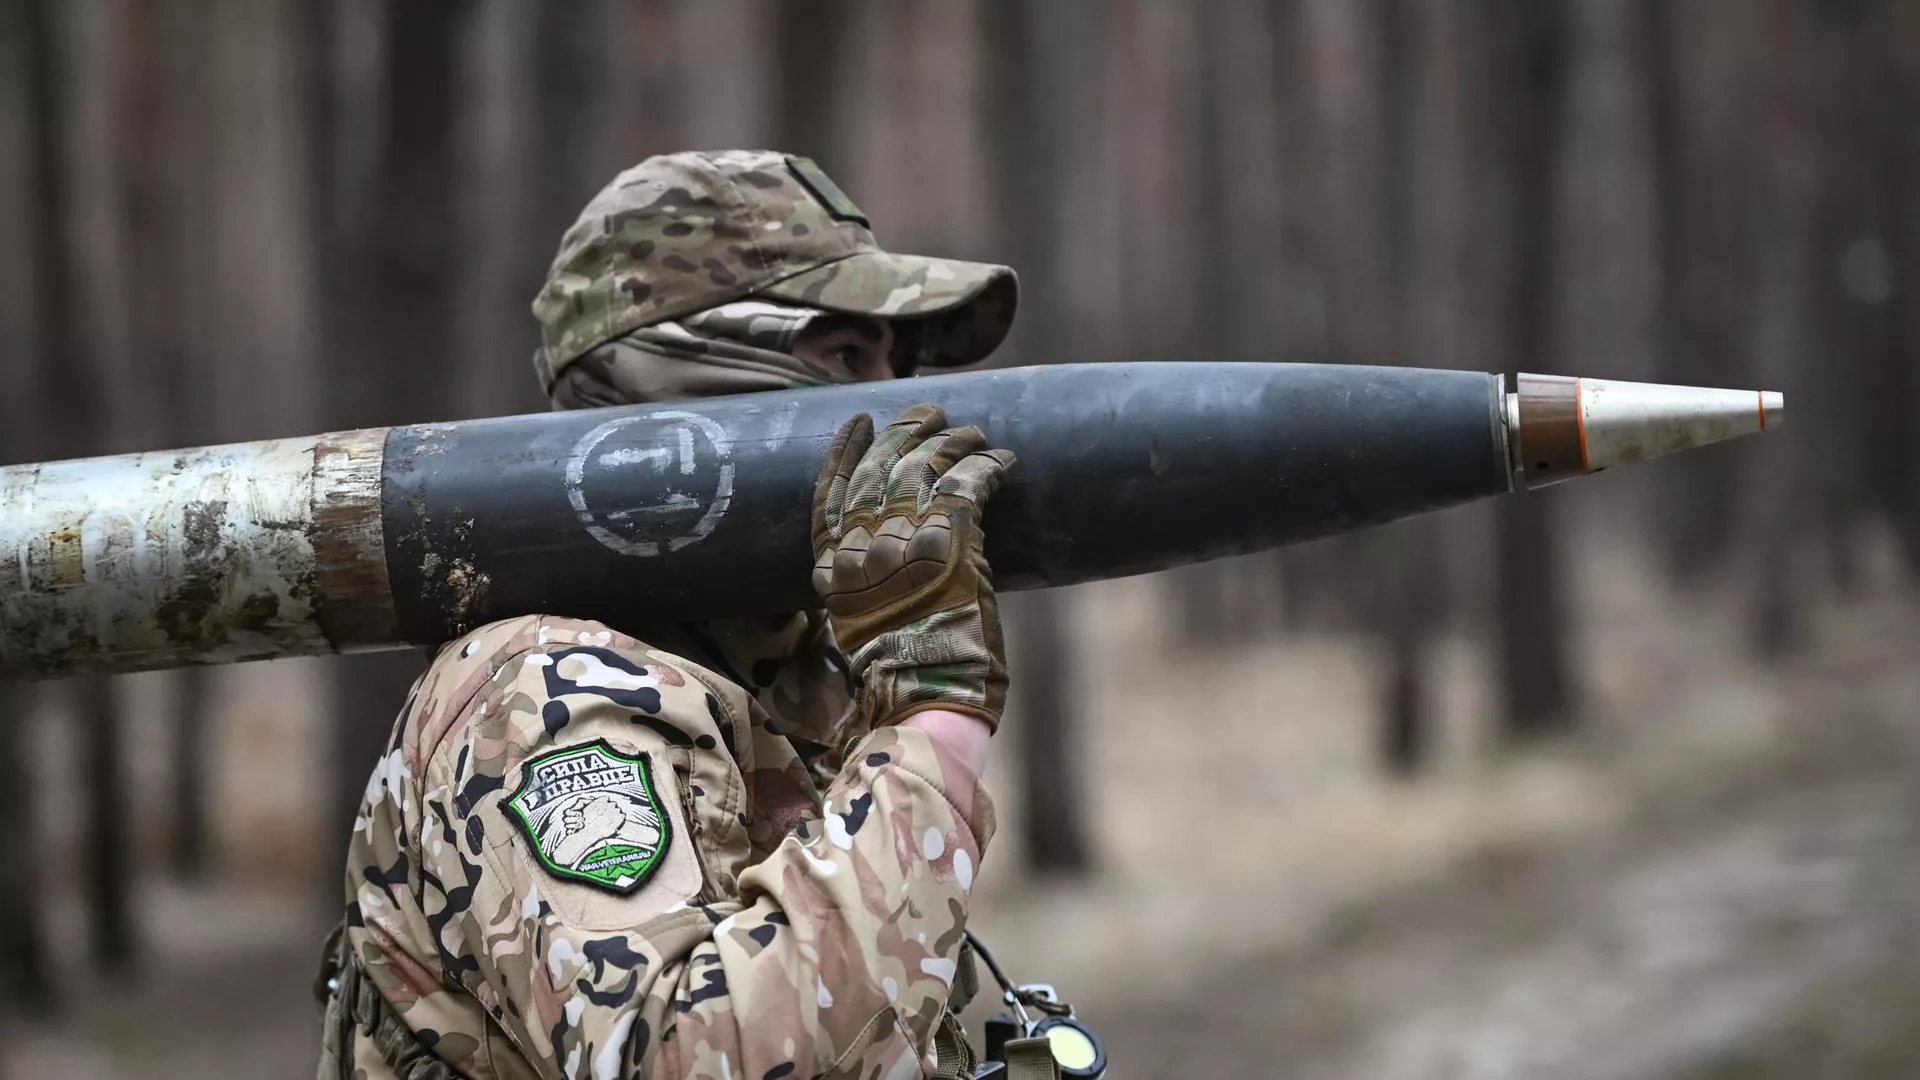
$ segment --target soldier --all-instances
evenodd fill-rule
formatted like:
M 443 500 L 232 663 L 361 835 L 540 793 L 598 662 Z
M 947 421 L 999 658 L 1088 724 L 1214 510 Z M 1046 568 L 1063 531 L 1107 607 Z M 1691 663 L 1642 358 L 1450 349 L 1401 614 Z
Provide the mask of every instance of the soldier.
M 329 946 L 322 1077 L 713 1077 L 966 1075 L 973 1065 L 951 1011 L 971 890 L 995 822 L 979 778 L 1008 684 L 995 598 L 981 548 L 981 510 L 1014 457 L 923 404 L 876 432 L 868 416 L 852 418 L 828 449 L 813 506 L 816 586 L 824 611 L 695 625 L 599 624 L 554 614 L 499 621 L 447 644 L 410 693 L 353 828 L 343 926 Z M 544 330 L 536 365 L 556 408 L 584 408 L 897 377 L 985 358 L 1007 333 L 1018 292 L 1009 268 L 880 251 L 859 208 L 807 159 L 737 150 L 653 157 L 614 179 L 568 231 L 534 308 Z

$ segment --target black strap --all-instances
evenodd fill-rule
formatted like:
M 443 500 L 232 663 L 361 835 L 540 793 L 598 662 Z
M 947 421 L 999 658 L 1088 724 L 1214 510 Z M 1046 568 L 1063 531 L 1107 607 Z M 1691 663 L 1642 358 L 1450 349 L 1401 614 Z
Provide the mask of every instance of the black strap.
M 354 1080 L 354 1045 L 360 1037 L 368 1039 L 399 1080 L 459 1080 L 459 1074 L 431 1051 L 391 1008 L 362 968 L 356 952 L 346 938 L 343 924 L 328 937 L 328 954 L 314 988 L 317 996 L 324 995 L 329 1051 L 334 1054 L 341 1080 Z

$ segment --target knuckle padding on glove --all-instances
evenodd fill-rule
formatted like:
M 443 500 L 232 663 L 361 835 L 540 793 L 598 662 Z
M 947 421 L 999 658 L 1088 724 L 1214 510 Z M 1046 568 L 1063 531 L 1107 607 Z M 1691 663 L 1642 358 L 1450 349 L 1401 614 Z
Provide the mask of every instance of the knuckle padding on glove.
M 849 532 L 835 551 L 825 552 L 815 563 L 814 588 L 837 614 L 876 608 L 938 582 L 947 569 L 953 553 L 951 521 L 938 513 L 917 527 L 906 517 L 889 517 L 876 535 L 862 525 Z
M 935 515 L 917 527 L 907 517 L 888 518 L 877 534 L 868 534 L 864 525 L 857 530 L 861 539 L 855 545 L 851 532 L 833 558 L 829 607 L 845 612 L 874 610 L 938 582 L 948 568 L 952 550 L 952 525 L 946 515 Z

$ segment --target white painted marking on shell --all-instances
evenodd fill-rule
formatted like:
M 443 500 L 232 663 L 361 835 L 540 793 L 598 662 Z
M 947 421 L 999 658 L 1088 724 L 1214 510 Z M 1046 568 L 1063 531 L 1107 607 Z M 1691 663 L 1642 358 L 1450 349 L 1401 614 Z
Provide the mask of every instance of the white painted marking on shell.
M 616 553 L 639 557 L 680 550 L 707 537 L 730 507 L 734 478 L 730 436 L 718 422 L 691 412 L 669 411 L 617 418 L 597 426 L 580 439 L 568 458 L 563 484 L 578 521 L 595 540 Z M 595 474 L 634 467 L 659 475 L 661 487 L 651 504 L 596 507 L 588 488 Z M 690 491 L 665 486 L 669 477 L 695 477 L 700 471 L 700 454 L 709 452 L 717 465 L 712 491 Z M 632 445 L 619 445 L 618 435 L 642 424 Z M 611 438 L 615 443 L 596 455 Z
M 663 470 L 672 457 L 671 451 L 663 448 L 641 449 L 630 448 L 610 451 L 600 457 L 597 463 L 605 468 L 644 463 L 652 464 L 655 468 Z
M 771 418 L 768 440 L 769 449 L 779 451 L 791 437 L 800 406 L 799 401 L 789 401 L 778 408 Z

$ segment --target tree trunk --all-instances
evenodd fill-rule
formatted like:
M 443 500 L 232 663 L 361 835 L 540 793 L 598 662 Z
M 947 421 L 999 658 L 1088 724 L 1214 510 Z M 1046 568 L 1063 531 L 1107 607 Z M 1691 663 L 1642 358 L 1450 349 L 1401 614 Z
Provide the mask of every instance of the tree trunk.
M 1824 164 L 1813 196 L 1814 236 L 1809 279 L 1804 283 L 1817 343 L 1792 364 L 1812 437 L 1796 440 L 1797 455 L 1822 482 L 1811 486 L 1812 515 L 1806 538 L 1818 544 L 1821 578 L 1840 595 L 1857 594 L 1861 583 L 1855 543 L 1866 497 L 1857 388 L 1871 379 L 1869 368 L 1882 357 L 1892 283 L 1888 262 L 1881 194 L 1876 189 L 1876 137 L 1883 88 L 1871 33 L 1871 10 L 1863 5 L 1819 5 L 1813 14 L 1824 43 L 1813 58 L 1817 98 L 1809 126 Z M 1825 378 L 1800 380 L 1797 372 L 1813 354 L 1831 358 Z
M 458 129 L 459 51 L 470 6 L 465 0 L 387 4 L 380 32 L 384 49 L 383 83 L 377 103 L 380 143 L 370 148 L 349 143 L 368 119 L 342 107 L 331 80 L 340 8 L 315 0 L 304 8 L 304 28 L 318 37 L 302 44 L 307 111 L 315 127 L 309 145 L 312 174 L 326 179 L 314 196 L 315 247 L 325 309 L 323 353 L 331 362 L 324 409 L 329 428 L 377 426 L 442 418 L 457 409 L 453 269 L 460 260 L 457 213 L 460 179 L 454 137 Z M 329 837 L 339 837 L 325 870 L 328 892 L 338 890 L 340 859 L 371 768 L 383 751 L 392 721 L 425 662 L 422 654 L 406 651 L 335 659 L 331 754 L 334 779 L 326 823 Z M 361 151 L 370 153 L 371 167 L 362 178 L 349 167 Z
M 380 102 L 382 138 L 374 159 L 367 234 L 345 258 L 363 257 L 353 272 L 368 284 L 367 293 L 344 297 L 346 303 L 363 305 L 369 342 L 362 364 L 333 381 L 335 427 L 358 427 L 415 422 L 452 415 L 457 406 L 458 363 L 454 353 L 455 267 L 460 255 L 455 193 L 460 185 L 457 156 L 459 51 L 470 6 L 467 0 L 442 0 L 432 3 L 391 3 L 386 7 L 384 83 Z M 425 663 L 421 652 L 409 651 L 343 658 L 337 662 L 334 753 L 338 778 L 330 824 L 344 839 L 364 793 L 366 775 L 384 751 L 392 722 Z
M 128 375 L 142 380 L 152 412 L 137 434 L 146 446 L 192 446 L 214 441 L 199 375 L 210 367 L 195 355 L 209 343 L 193 329 L 206 320 L 205 282 L 211 278 L 204 242 L 187 223 L 189 206 L 210 181 L 203 136 L 187 117 L 209 104 L 207 61 L 213 46 L 205 13 L 163 7 L 139 0 L 124 0 L 115 8 L 118 85 L 114 103 L 114 143 L 119 232 L 133 287 L 128 292 L 128 328 L 142 358 L 139 370 Z M 194 666 L 174 675 L 175 709 L 171 763 L 173 820 L 169 854 L 174 873 L 192 878 L 206 871 L 208 790 L 204 766 L 211 672 Z
M 1768 59 L 1758 144 L 1763 199 L 1754 226 L 1760 266 L 1750 349 L 1759 383 L 1805 401 L 1794 378 L 1809 356 L 1825 355 L 1817 325 L 1817 294 L 1824 276 L 1815 261 L 1819 188 L 1831 168 L 1817 120 L 1820 56 L 1831 47 L 1830 31 L 1805 0 L 1772 0 L 1765 6 L 1769 45 L 1792 47 Z M 1753 646 L 1762 657 L 1774 659 L 1805 643 L 1808 633 L 1805 590 L 1792 557 L 1803 537 L 1808 508 L 1817 507 L 1818 493 L 1803 478 L 1819 443 L 1819 409 L 1805 409 L 1813 435 L 1806 448 L 1789 441 L 1755 447 L 1748 460 L 1747 489 L 1758 549 L 1751 626 Z
M 1566 127 L 1570 58 L 1568 15 L 1561 0 L 1497 0 L 1488 7 L 1495 58 L 1493 92 L 1509 104 L 1495 113 L 1496 167 L 1507 177 L 1508 225 L 1503 234 L 1514 255 L 1505 276 L 1510 326 L 1503 369 L 1555 371 L 1556 315 L 1561 290 L 1554 244 L 1559 225 L 1562 152 L 1558 136 Z M 1574 689 L 1569 658 L 1569 608 L 1559 515 L 1549 493 L 1523 493 L 1505 500 L 1500 509 L 1497 547 L 1504 732 L 1515 740 L 1562 731 L 1573 724 Z
M 831 175 L 847 157 L 838 112 L 838 93 L 844 81 L 842 70 L 848 61 L 845 47 L 858 20 L 853 19 L 855 0 L 814 0 L 804 3 L 783 2 L 775 5 L 776 78 L 772 87 L 776 96 L 774 114 L 775 148 L 815 159 Z
M 212 751 L 207 735 L 212 683 L 209 672 L 200 668 L 187 668 L 176 675 L 176 708 L 173 756 L 171 804 L 176 815 L 170 844 L 170 860 L 175 873 L 185 879 L 203 878 L 210 866 L 208 795 L 209 778 L 204 764 Z
M 0 1012 L 12 1011 L 40 1017 L 52 1011 L 55 1000 L 46 948 L 37 844 L 34 836 L 33 779 L 27 767 L 26 721 L 35 715 L 42 696 L 32 685 L 0 686 L 8 702 L 7 715 L 0 718 L 0 812 L 11 825 L 0 838 L 0 925 L 8 929 L 0 938 Z
M 136 957 L 130 898 L 133 882 L 131 833 L 134 825 L 125 796 L 126 764 L 113 681 L 94 677 L 77 682 L 75 704 L 84 738 L 83 763 L 88 799 L 84 868 L 92 958 L 100 972 L 121 972 L 129 968 Z
M 35 684 L 0 685 L 7 707 L 0 719 L 0 818 L 10 825 L 0 832 L 0 928 L 0 1013 L 46 1014 L 54 1005 L 41 908 L 32 777 L 28 767 L 28 726 L 43 698 Z M 11 247 L 0 253 L 6 261 L 8 294 L 1 298 L 0 347 L 8 355 L 37 358 L 42 343 L 38 327 L 37 250 L 43 215 L 36 203 L 38 160 L 46 144 L 38 58 L 32 54 L 45 40 L 46 5 L 28 0 L 5 0 L 0 3 L 0 88 L 12 127 L 27 130 L 28 168 L 8 170 L 8 184 L 0 196 L 0 234 L 30 237 L 29 251 Z M 36 363 L 5 368 L 6 394 L 0 394 L 0 463 L 28 462 L 36 457 L 39 413 L 32 406 L 39 369 Z
M 1655 369 L 1661 380 L 1685 384 L 1695 381 L 1682 374 L 1696 366 L 1692 350 L 1698 339 L 1692 328 L 1701 317 L 1695 285 L 1700 276 L 1694 263 L 1698 256 L 1700 224 L 1688 211 L 1689 175 L 1685 167 L 1684 112 L 1677 25 L 1680 15 L 1671 0 L 1636 0 L 1630 11 L 1632 22 L 1628 45 L 1632 70 L 1642 83 L 1651 189 L 1653 259 L 1655 283 L 1650 290 L 1654 328 Z M 1691 578 L 1705 564 L 1700 555 L 1702 524 L 1697 515 L 1703 479 L 1701 471 L 1682 467 L 1662 476 L 1663 497 L 1657 504 L 1668 571 L 1678 578 Z
M 1314 115 L 1318 170 L 1316 194 L 1324 209 L 1324 275 L 1330 302 L 1325 337 L 1329 360 L 1357 364 L 1419 364 L 1432 362 L 1410 352 L 1420 200 L 1416 199 L 1417 78 L 1425 69 L 1423 25 L 1407 0 L 1310 0 L 1304 10 L 1303 43 Z M 1381 672 L 1376 744 L 1383 770 L 1402 775 L 1420 771 L 1429 742 L 1423 656 L 1443 614 L 1439 579 L 1445 535 L 1439 523 L 1430 519 L 1404 522 L 1331 541 L 1299 554 L 1291 581 L 1296 590 L 1322 593 L 1321 607 L 1339 611 L 1346 626 L 1386 644 L 1387 668 Z
M 1013 640 L 1020 650 L 1011 662 L 1016 671 L 1021 706 L 1018 727 L 1022 767 L 1020 781 L 1023 799 L 1022 840 L 1030 867 L 1043 874 L 1082 875 L 1091 868 L 1093 859 L 1085 821 L 1085 802 L 1081 780 L 1087 753 L 1081 742 L 1079 719 L 1072 690 L 1073 658 L 1066 626 L 1067 606 L 1058 590 L 1044 590 L 1021 597 L 1016 605 L 1009 605 L 1019 618 Z
M 1323 133 L 1317 101 L 1316 35 L 1309 32 L 1304 0 L 1272 0 L 1274 79 L 1270 92 L 1277 101 L 1276 118 L 1282 189 L 1279 262 L 1285 290 L 1281 304 L 1280 348 L 1273 359 L 1307 363 L 1335 363 L 1337 351 L 1332 340 L 1332 238 L 1329 222 L 1330 185 L 1324 179 Z M 1277 565 L 1281 580 L 1280 627 L 1290 633 L 1324 629 L 1331 623 L 1343 555 L 1337 539 L 1278 549 L 1268 557 Z
M 1907 405 L 1920 391 L 1920 366 L 1913 361 L 1920 341 L 1903 332 L 1903 326 L 1920 329 L 1920 287 L 1920 240 L 1909 196 L 1920 144 L 1909 131 L 1913 107 L 1920 104 L 1911 57 L 1912 31 L 1920 27 L 1907 5 L 1878 5 L 1856 12 L 1849 34 L 1848 93 L 1841 108 L 1855 119 L 1853 133 L 1867 224 L 1857 237 L 1849 237 L 1840 258 L 1842 292 L 1851 312 L 1859 373 L 1846 406 L 1858 424 L 1859 474 L 1857 478 L 1858 510 L 1909 532 L 1903 505 L 1920 469 L 1920 446 L 1907 419 Z M 1920 532 L 1909 538 L 1912 552 L 1920 553 Z
M 1910 194 L 1920 182 L 1920 135 L 1910 122 L 1920 104 L 1920 11 L 1915 5 L 1890 3 L 1879 10 L 1887 89 L 1879 135 L 1881 188 L 1886 192 L 1887 233 L 1895 292 L 1888 298 L 1891 342 L 1885 362 L 1878 368 L 1885 390 L 1877 399 L 1869 421 L 1881 435 L 1870 459 L 1876 471 L 1876 489 L 1884 493 L 1878 500 L 1899 532 L 1909 570 L 1920 574 L 1920 427 L 1909 422 L 1908 404 L 1920 395 L 1920 211 L 1915 208 Z
M 1429 62 L 1425 27 L 1408 0 L 1381 0 L 1372 25 L 1378 59 L 1378 227 L 1383 235 L 1380 277 L 1384 296 L 1377 320 L 1383 324 L 1379 355 L 1394 358 L 1383 362 L 1433 365 L 1439 345 L 1412 334 L 1419 288 L 1418 214 L 1431 211 L 1438 193 L 1421 191 L 1426 163 L 1416 155 L 1422 109 L 1416 90 Z M 1408 777 L 1427 769 L 1433 740 L 1426 656 L 1444 617 L 1445 522 L 1427 516 L 1388 527 L 1369 537 L 1370 577 L 1392 584 L 1374 603 L 1374 631 L 1388 643 L 1387 710 L 1381 719 L 1382 767 L 1390 773 Z
M 1237 324 L 1247 320 L 1243 267 L 1236 264 L 1236 233 L 1247 225 L 1234 217 L 1234 173 L 1229 163 L 1229 144 L 1233 137 L 1231 110 L 1221 106 L 1231 100 L 1230 71 L 1224 55 L 1231 6 L 1239 0 L 1215 0 L 1196 9 L 1195 70 L 1200 85 L 1193 97 L 1193 147 L 1196 159 L 1190 220 L 1204 255 L 1193 265 L 1197 283 L 1191 340 L 1196 354 L 1211 360 L 1233 359 Z M 1186 644 L 1214 650 L 1225 649 L 1241 639 L 1232 580 L 1242 567 L 1238 559 L 1194 564 L 1165 576 L 1176 592 Z
M 102 412 L 110 401 L 99 357 L 91 353 L 94 342 L 78 323 L 74 292 L 81 274 L 69 194 L 77 186 L 63 137 L 74 121 L 67 101 L 70 79 L 67 44 L 58 21 L 60 8 L 45 0 L 28 0 L 23 23 L 28 57 L 26 68 L 32 129 L 34 216 L 32 243 L 38 275 L 41 384 L 39 407 L 47 423 L 46 438 L 33 446 L 34 455 L 67 458 L 105 452 Z M 110 682 L 95 677 L 74 684 L 75 699 L 80 705 L 86 850 L 81 861 L 94 961 L 108 971 L 124 969 L 131 961 L 133 936 L 127 894 L 132 887 L 131 850 L 121 793 L 125 779 L 119 744 L 121 735 Z
M 536 257 L 529 260 L 527 300 L 532 301 L 562 235 L 593 192 L 612 176 L 593 176 L 598 146 L 589 125 L 577 122 L 580 115 L 597 116 L 608 78 L 605 48 L 607 21 L 603 0 L 591 0 L 583 5 L 538 5 L 534 29 L 533 148 L 529 189 L 532 202 L 528 237 Z M 783 9 L 811 5 L 782 5 Z
M 996 187 L 993 200 L 1006 255 L 1038 302 L 1026 304 L 1019 340 L 996 360 L 1002 364 L 1055 356 L 1064 338 L 1058 313 L 1060 281 L 1056 202 L 1059 197 L 1059 143 L 1051 109 L 1061 96 L 1045 87 L 1049 38 L 1046 12 L 1021 0 L 984 0 L 980 14 L 982 39 L 989 72 L 983 111 Z M 1044 590 L 1006 605 L 1017 654 L 1010 658 L 1014 693 L 1018 695 L 1025 811 L 1021 835 L 1030 866 L 1044 873 L 1085 873 L 1093 862 L 1080 783 L 1080 720 L 1073 695 L 1074 657 L 1067 631 L 1066 596 Z
M 1427 636 L 1414 619 L 1403 619 L 1387 627 L 1388 663 L 1383 695 L 1383 721 L 1380 728 L 1378 755 L 1381 768 L 1391 775 L 1406 777 L 1416 775 L 1425 769 L 1430 759 L 1433 741 L 1425 678 L 1425 647 Z
M 1746 244 L 1748 207 L 1753 201 L 1752 181 L 1740 144 L 1751 108 L 1740 65 L 1742 50 L 1730 31 L 1733 19 L 1689 17 L 1691 6 L 1664 0 L 1641 0 L 1631 12 L 1632 69 L 1644 81 L 1653 205 L 1655 347 L 1659 380 L 1683 385 L 1740 386 L 1750 378 L 1744 337 L 1751 311 L 1744 305 L 1754 260 Z M 1656 517 L 1666 569 L 1681 584 L 1699 583 L 1724 564 L 1726 554 L 1736 546 L 1742 456 L 1711 453 L 1681 455 L 1662 463 Z
M 459 376 L 459 363 L 452 351 L 455 293 L 452 270 L 462 256 L 456 194 L 463 184 L 454 139 L 460 128 L 458 85 L 461 46 L 470 9 L 469 0 L 440 0 L 430 3 L 390 3 L 387 9 L 383 137 L 376 166 L 377 186 L 368 263 L 362 270 L 373 286 L 371 301 L 376 362 L 383 376 L 370 384 L 377 396 L 350 403 L 370 416 L 359 424 L 415 423 L 447 414 L 456 398 L 450 386 Z

